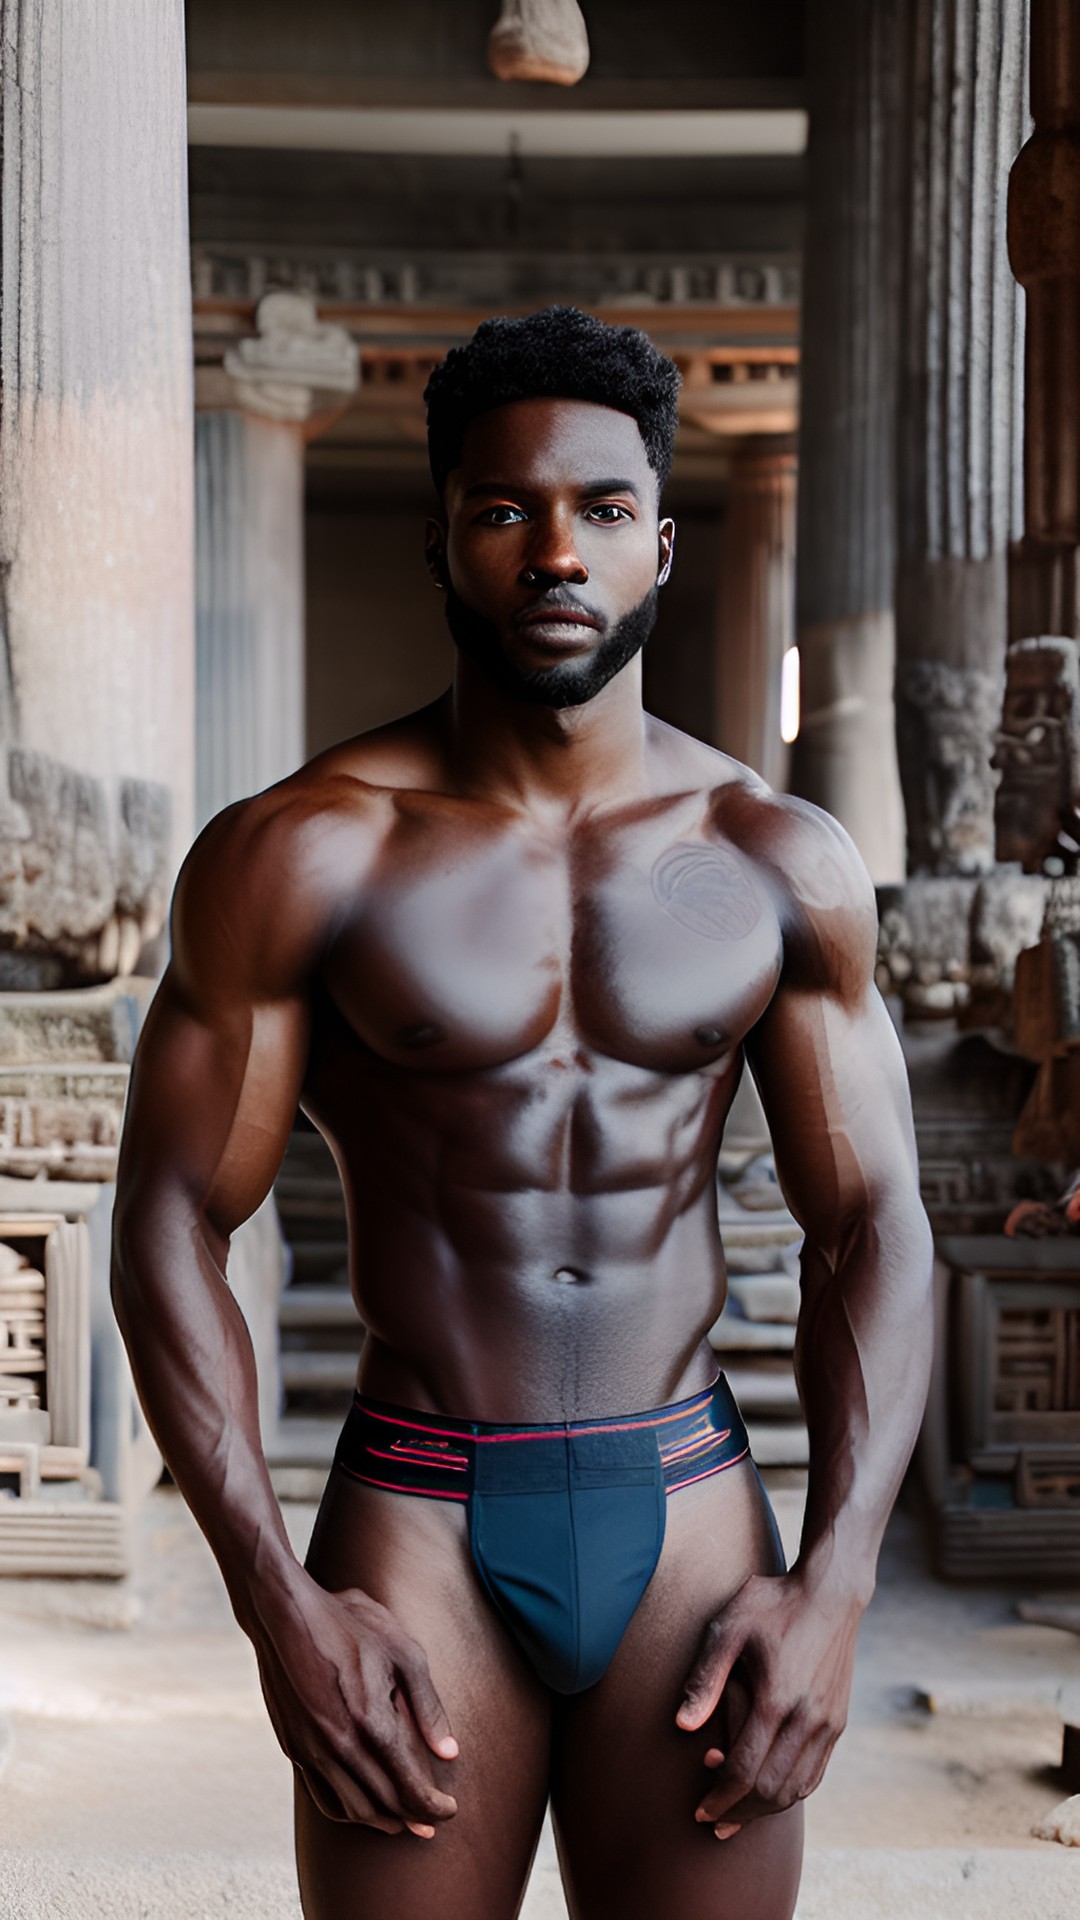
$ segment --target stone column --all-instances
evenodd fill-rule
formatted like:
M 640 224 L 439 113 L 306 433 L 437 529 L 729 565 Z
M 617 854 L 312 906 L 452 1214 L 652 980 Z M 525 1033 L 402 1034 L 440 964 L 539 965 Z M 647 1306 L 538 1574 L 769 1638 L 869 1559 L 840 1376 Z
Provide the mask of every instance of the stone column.
M 303 438 L 299 427 L 238 411 L 214 411 L 196 416 L 196 592 L 197 638 L 196 803 L 199 828 L 230 802 L 258 791 L 295 770 L 304 758 L 304 661 Z
M 42 1446 L 42 1474 L 58 1484 L 5 1505 L 0 1565 L 10 1571 L 121 1572 L 126 1562 L 123 1511 L 156 1477 L 161 1463 L 139 1424 L 129 1372 L 109 1302 L 107 1217 L 128 1068 L 149 981 L 122 980 L 163 925 L 177 860 L 190 839 L 193 801 L 192 329 L 186 183 L 185 59 L 182 0 L 100 0 L 92 7 L 41 0 L 5 0 L 0 48 L 0 1161 L 0 1242 L 49 1227 L 51 1244 L 78 1246 L 80 1307 L 90 1327 L 90 1472 L 64 1457 L 62 1421 Z M 45 1287 L 45 1350 L 70 1348 L 69 1309 Z M 0 1408 L 0 1442 L 11 1439 L 11 1408 Z M 64 1220 L 89 1219 L 73 1242 Z
M 852 834 L 876 882 L 896 881 L 903 872 L 903 828 L 895 750 L 893 707 L 894 462 L 897 252 L 895 133 L 898 109 L 899 0 L 807 0 L 807 84 L 810 115 L 799 448 L 797 622 L 802 674 L 802 723 L 791 757 L 791 788 L 832 812 Z
M 48 987 L 103 979 L 133 965 L 141 945 L 162 926 L 177 856 L 190 836 L 193 777 L 192 432 L 191 315 L 187 225 L 183 0 L 105 0 L 93 7 L 58 7 L 49 0 L 6 0 L 0 54 L 0 222 L 0 574 L 3 584 L 0 654 L 0 987 Z
M 789 755 L 780 733 L 781 672 L 784 655 L 794 643 L 794 600 L 796 461 L 793 446 L 786 441 L 752 441 L 736 455 L 728 484 L 727 508 L 721 539 L 715 680 L 716 698 L 715 740 L 721 749 L 755 770 L 775 788 L 784 789 Z
M 1021 309 L 1006 253 L 1005 201 L 1008 172 L 1023 138 L 1027 32 L 1026 7 L 1015 0 L 913 0 L 906 60 L 905 231 L 899 393 L 896 701 L 899 756 L 907 817 L 909 872 L 920 874 L 975 874 L 991 869 L 994 858 L 992 755 L 1001 695 L 1007 624 L 1006 555 L 1020 518 Z
M 304 759 L 304 442 L 356 388 L 359 354 L 344 329 L 321 324 L 310 296 L 276 292 L 265 297 L 257 311 L 258 336 L 226 357 L 227 392 L 217 386 L 218 409 L 198 413 L 196 424 L 197 819 L 200 826 L 230 802 L 261 789 L 294 771 Z

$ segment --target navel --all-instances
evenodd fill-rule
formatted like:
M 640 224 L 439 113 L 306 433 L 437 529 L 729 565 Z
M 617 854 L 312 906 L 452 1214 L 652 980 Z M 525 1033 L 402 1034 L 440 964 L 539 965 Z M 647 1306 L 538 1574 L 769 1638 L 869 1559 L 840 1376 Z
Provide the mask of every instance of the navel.
M 587 1273 L 568 1267 L 560 1267 L 553 1273 L 553 1279 L 562 1284 L 583 1284 L 587 1279 Z

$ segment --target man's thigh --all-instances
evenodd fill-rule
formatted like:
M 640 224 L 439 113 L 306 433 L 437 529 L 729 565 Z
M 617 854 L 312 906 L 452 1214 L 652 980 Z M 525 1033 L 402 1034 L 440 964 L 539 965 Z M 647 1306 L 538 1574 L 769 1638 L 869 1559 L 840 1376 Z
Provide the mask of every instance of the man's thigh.
M 307 1563 L 311 1574 L 330 1590 L 358 1586 L 388 1608 L 422 1646 L 461 1751 L 455 1762 L 432 1761 L 440 1785 L 458 1800 L 458 1813 L 427 1842 L 407 1833 L 389 1836 L 368 1828 L 330 1821 L 316 1808 L 299 1778 L 295 1794 L 298 1873 L 305 1920 L 486 1920 L 510 1920 L 517 1910 L 543 1817 L 550 1761 L 550 1705 L 478 1586 L 469 1556 L 462 1511 L 437 1502 L 366 1489 L 339 1476 L 324 1499 Z
M 802 1808 L 759 1820 L 724 1842 L 693 1816 L 712 1776 L 703 1764 L 707 1749 L 728 1744 L 723 1709 L 699 1734 L 677 1729 L 675 1717 L 705 1623 L 750 1573 L 780 1570 L 768 1507 L 753 1469 L 739 1466 L 669 1497 L 665 1541 L 660 1563 L 606 1675 L 597 1686 L 562 1708 L 557 1719 L 553 1759 L 553 1813 L 572 1920 L 772 1920 L 789 1920 L 795 1906 L 802 1856 Z

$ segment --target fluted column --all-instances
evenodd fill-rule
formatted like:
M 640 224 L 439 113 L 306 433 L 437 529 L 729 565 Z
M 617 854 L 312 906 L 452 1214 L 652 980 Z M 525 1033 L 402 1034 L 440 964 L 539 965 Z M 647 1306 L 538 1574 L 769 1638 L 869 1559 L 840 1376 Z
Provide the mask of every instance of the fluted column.
M 794 643 L 794 603 L 796 460 L 793 447 L 766 441 L 750 444 L 737 455 L 731 471 L 721 545 L 717 618 L 715 743 L 781 790 L 786 784 L 788 750 L 780 736 L 781 675 L 785 653 Z
M 903 826 L 896 763 L 892 691 L 894 664 L 893 588 L 897 231 L 898 0 L 807 0 L 807 82 L 810 113 L 799 444 L 797 622 L 802 671 L 802 724 L 790 763 L 792 789 L 828 809 L 848 828 L 877 882 L 895 881 L 903 872 Z
M 358 376 L 357 351 L 343 329 L 319 323 L 313 301 L 306 295 L 270 294 L 259 304 L 258 335 L 226 360 L 232 406 L 198 413 L 196 424 L 197 818 L 200 826 L 232 801 L 261 790 L 295 770 L 304 759 L 304 447 L 315 423 L 354 389 Z
M 304 758 L 304 656 L 303 439 L 297 426 L 232 410 L 198 414 L 196 421 L 197 813 L 199 827 L 235 799 L 257 792 L 296 769 Z
M 0 986 L 29 987 L 84 983 L 128 969 L 163 922 L 176 859 L 190 836 L 193 776 L 192 429 L 191 310 L 187 224 L 183 0 L 103 0 L 91 7 L 40 0 L 4 0 L 0 148 L 0 578 L 3 584 L 0 648 Z
M 994 860 L 994 776 L 991 763 L 1000 704 L 1007 631 L 1006 548 L 1020 525 L 1021 367 L 1022 311 L 1006 254 L 1005 205 L 1008 172 L 1023 138 L 1027 32 L 1026 7 L 1017 0 L 912 0 L 907 51 L 904 280 L 900 355 L 896 701 L 899 756 L 907 818 L 909 872 L 946 875 L 986 872 Z

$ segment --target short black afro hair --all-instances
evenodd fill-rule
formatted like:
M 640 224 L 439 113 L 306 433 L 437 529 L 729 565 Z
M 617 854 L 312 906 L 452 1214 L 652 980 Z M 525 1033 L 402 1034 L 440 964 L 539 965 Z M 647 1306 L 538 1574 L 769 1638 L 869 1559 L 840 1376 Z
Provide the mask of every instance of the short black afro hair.
M 604 405 L 632 416 L 638 425 L 648 460 L 663 487 L 672 464 L 680 377 L 674 362 L 657 350 L 643 332 L 630 326 L 615 327 L 572 307 L 555 306 L 518 318 L 496 317 L 483 322 L 465 346 L 452 349 L 431 375 L 425 390 L 430 464 L 436 489 L 441 495 L 449 472 L 460 463 L 464 429 L 477 416 L 513 401 L 537 398 L 577 399 Z

